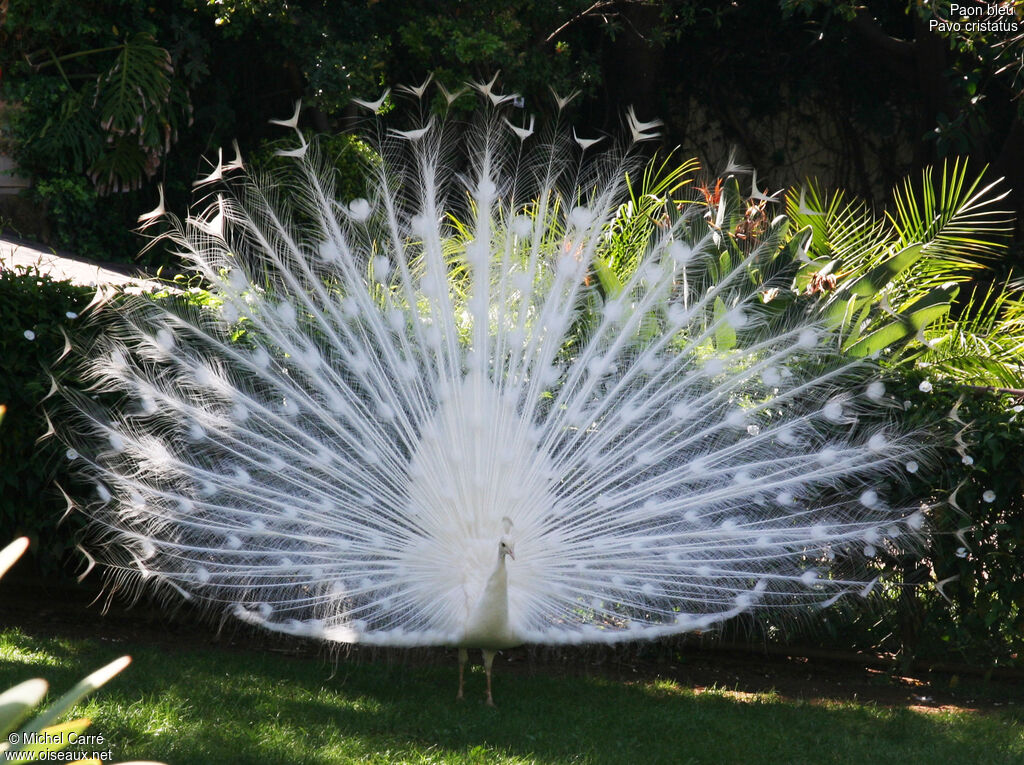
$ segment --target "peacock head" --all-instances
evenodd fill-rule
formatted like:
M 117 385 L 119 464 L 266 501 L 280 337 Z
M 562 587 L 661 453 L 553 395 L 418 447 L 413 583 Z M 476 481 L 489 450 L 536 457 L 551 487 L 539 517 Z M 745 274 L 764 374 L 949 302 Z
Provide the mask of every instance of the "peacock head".
M 513 541 L 509 538 L 512 528 L 512 520 L 506 516 L 502 518 L 504 528 L 504 534 L 500 541 L 498 550 L 499 554 L 499 560 L 503 561 L 506 555 L 515 560 Z
M 514 549 L 511 541 L 503 538 L 499 543 L 498 553 L 501 560 L 506 555 L 515 560 Z

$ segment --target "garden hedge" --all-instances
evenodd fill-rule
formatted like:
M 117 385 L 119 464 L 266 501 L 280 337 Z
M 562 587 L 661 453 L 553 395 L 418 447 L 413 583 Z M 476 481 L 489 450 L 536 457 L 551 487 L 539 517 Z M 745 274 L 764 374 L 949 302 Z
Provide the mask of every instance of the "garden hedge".
M 68 459 L 64 449 L 52 439 L 44 438 L 48 429 L 43 403 L 51 388 L 51 370 L 75 331 L 79 317 L 91 300 L 94 290 L 51 278 L 35 269 L 0 270 L 0 322 L 8 328 L 0 337 L 0 404 L 7 406 L 0 428 L 0 540 L 10 540 L 25 534 L 32 540 L 31 551 L 40 570 L 49 574 L 66 573 L 82 522 L 72 517 L 60 523 L 67 506 L 54 481 L 66 478 Z

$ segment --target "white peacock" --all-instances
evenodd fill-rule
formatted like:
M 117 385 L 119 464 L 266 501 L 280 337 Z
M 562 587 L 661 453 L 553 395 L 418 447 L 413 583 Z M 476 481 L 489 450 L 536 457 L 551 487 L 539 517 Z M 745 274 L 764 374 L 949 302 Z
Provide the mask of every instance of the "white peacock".
M 462 134 L 454 121 L 435 117 L 381 134 L 365 198 L 336 200 L 331 174 L 300 133 L 287 188 L 245 177 L 240 159 L 214 170 L 209 209 L 180 223 L 159 208 L 144 220 L 169 219 L 171 241 L 210 287 L 218 305 L 200 309 L 135 297 L 98 313 L 106 329 L 86 352 L 88 377 L 103 402 L 65 390 L 75 415 L 63 428 L 96 492 L 80 505 L 105 535 L 106 560 L 115 574 L 155 581 L 268 629 L 336 641 L 402 646 L 447 645 L 460 647 L 460 695 L 467 648 L 484 649 L 489 703 L 494 652 L 521 643 L 566 644 L 635 640 L 706 628 L 748 610 L 828 602 L 869 585 L 849 564 L 921 529 L 922 513 L 887 505 L 885 483 L 922 448 L 886 420 L 884 388 L 864 362 L 839 358 L 812 314 L 780 316 L 766 296 L 790 289 L 791 274 L 760 267 L 778 250 L 770 236 L 729 264 L 721 258 L 721 235 L 700 209 L 666 207 L 666 217 L 627 253 L 635 262 L 612 292 L 594 278 L 618 221 L 634 144 L 654 136 L 655 125 L 630 118 L 632 142 L 589 158 L 594 141 L 560 127 L 544 137 L 503 117 L 507 105 L 492 83 L 477 85 L 485 100 L 475 126 Z

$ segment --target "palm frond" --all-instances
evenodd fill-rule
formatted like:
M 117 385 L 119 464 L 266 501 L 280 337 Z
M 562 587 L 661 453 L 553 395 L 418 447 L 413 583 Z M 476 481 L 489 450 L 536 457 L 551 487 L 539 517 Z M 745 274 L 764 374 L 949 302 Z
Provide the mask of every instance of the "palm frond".
M 612 271 L 619 280 L 626 280 L 636 267 L 643 248 L 642 244 L 647 241 L 656 227 L 667 225 L 677 192 L 692 181 L 692 175 L 698 168 L 697 160 L 691 159 L 675 165 L 671 153 L 663 159 L 653 158 L 645 167 L 638 183 L 627 177 L 628 200 L 620 206 L 608 229 L 600 260 Z
M 844 192 L 838 191 L 827 197 L 815 182 L 810 182 L 803 190 L 791 189 L 785 198 L 786 212 L 796 231 L 810 225 L 813 234 L 808 254 L 813 259 L 834 262 L 833 270 L 859 270 L 877 265 L 880 257 L 887 249 L 890 236 L 884 221 L 878 220 L 862 200 L 847 201 Z
M 808 257 L 794 285 L 809 294 L 821 293 L 818 309 L 827 322 L 841 326 L 845 352 L 871 353 L 888 348 L 891 362 L 961 364 L 966 375 L 968 365 L 988 378 L 1013 376 L 1014 350 L 1002 337 L 998 349 L 987 328 L 948 317 L 960 285 L 972 281 L 1005 246 L 1012 218 L 997 205 L 1007 194 L 999 190 L 999 181 L 982 186 L 983 174 L 972 178 L 963 159 L 945 163 L 937 180 L 931 168 L 924 171 L 919 186 L 908 180 L 894 191 L 894 210 L 880 219 L 861 201 L 845 201 L 841 192 L 827 198 L 813 182 L 786 195 L 787 214 L 795 224 L 812 230 Z M 988 316 L 987 302 L 979 306 L 959 313 L 966 317 Z M 923 349 L 912 342 L 925 338 L 927 328 L 932 327 L 933 348 Z M 992 310 L 1001 317 L 1008 303 L 1003 299 Z M 982 358 L 990 346 L 1000 361 Z
M 996 289 L 977 288 L 971 293 L 958 317 L 947 317 L 931 325 L 926 332 L 927 348 L 918 358 L 919 365 L 933 367 L 943 376 L 963 382 L 1018 388 L 1024 387 L 1024 298 L 1014 290 L 1009 281 Z
M 1004 250 L 1012 225 L 1012 214 L 997 206 L 1008 194 L 1009 190 L 1000 190 L 1002 178 L 982 187 L 985 170 L 969 181 L 967 162 L 963 157 L 943 162 L 941 176 L 936 184 L 932 167 L 924 169 L 919 189 L 908 179 L 894 190 L 895 213 L 889 213 L 888 217 L 902 244 L 924 243 L 930 257 L 973 266 L 979 260 L 995 257 Z

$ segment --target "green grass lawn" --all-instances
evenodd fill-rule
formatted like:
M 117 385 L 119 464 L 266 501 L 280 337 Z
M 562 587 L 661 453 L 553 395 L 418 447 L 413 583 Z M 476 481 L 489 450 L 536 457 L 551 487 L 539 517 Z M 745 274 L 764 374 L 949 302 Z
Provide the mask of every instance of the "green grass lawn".
M 0 634 L 0 689 L 36 675 L 48 679 L 57 694 L 92 670 L 127 652 L 134 662 L 78 710 L 93 720 L 92 733 L 102 733 L 113 749 L 115 760 L 158 759 L 173 765 L 219 763 L 543 763 L 921 763 L 945 765 L 1024 763 L 1024 719 L 1016 706 L 988 712 L 925 712 L 871 705 L 795 701 L 770 693 L 738 696 L 726 690 L 697 693 L 668 680 L 625 683 L 604 679 L 504 671 L 496 664 L 496 710 L 482 705 L 484 679 L 479 666 L 467 679 L 467 702 L 455 702 L 456 667 L 337 662 L 245 651 L 132 645 L 95 639 L 37 638 L 13 629 Z

